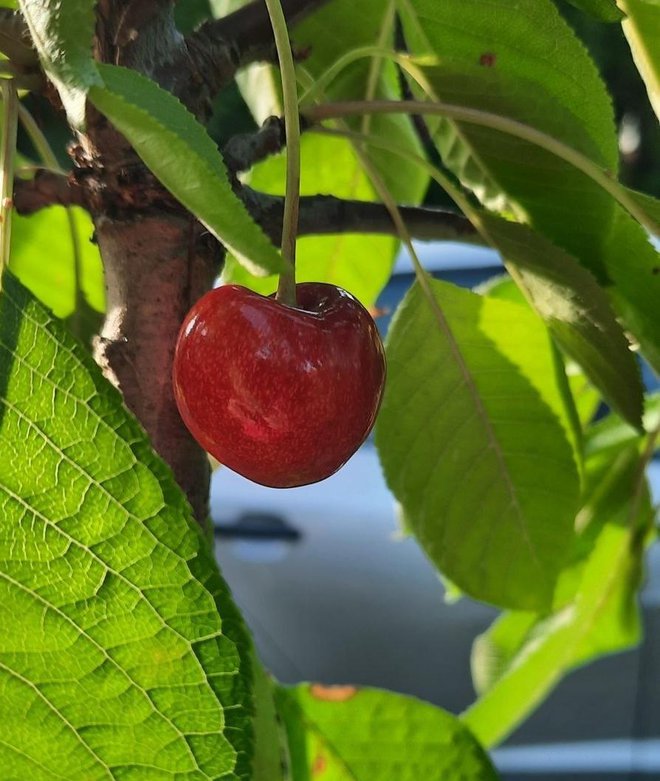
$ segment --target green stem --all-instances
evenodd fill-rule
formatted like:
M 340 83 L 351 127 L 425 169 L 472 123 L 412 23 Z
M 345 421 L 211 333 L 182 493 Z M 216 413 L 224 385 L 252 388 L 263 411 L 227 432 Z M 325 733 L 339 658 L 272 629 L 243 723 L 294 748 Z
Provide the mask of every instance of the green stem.
M 408 64 L 409 56 L 378 45 L 374 45 L 357 48 L 345 53 L 329 66 L 302 94 L 299 101 L 300 106 L 321 99 L 322 94 L 335 79 L 349 66 L 355 62 L 364 59 L 370 59 L 376 61 L 380 59 L 384 59 L 403 66 Z M 367 95 L 371 86 L 367 85 Z
M 2 79 L 0 83 L 0 94 L 2 98 L 2 138 L 0 154 L 1 169 L 0 176 L 0 287 L 2 279 L 2 275 L 9 262 L 11 238 L 11 220 L 13 208 L 13 191 L 17 128 L 18 100 L 16 90 L 12 80 Z
M 288 269 L 280 275 L 277 298 L 281 302 L 290 306 L 296 306 L 295 275 L 295 259 L 299 204 L 300 180 L 300 125 L 295 67 L 286 22 L 280 0 L 265 0 L 273 29 L 281 74 L 284 108 L 287 155 L 287 171 L 282 236 L 282 256 L 288 263 Z
M 328 103 L 306 109 L 302 114 L 309 123 L 318 123 L 327 119 L 334 119 L 370 113 L 388 114 L 392 113 L 425 114 L 439 115 L 451 119 L 494 129 L 521 139 L 540 147 L 569 163 L 589 177 L 606 191 L 638 221 L 654 234 L 660 235 L 660 226 L 611 175 L 575 149 L 536 129 L 515 120 L 488 112 L 463 106 L 427 101 L 399 101 L 377 100 L 373 101 L 353 101 Z

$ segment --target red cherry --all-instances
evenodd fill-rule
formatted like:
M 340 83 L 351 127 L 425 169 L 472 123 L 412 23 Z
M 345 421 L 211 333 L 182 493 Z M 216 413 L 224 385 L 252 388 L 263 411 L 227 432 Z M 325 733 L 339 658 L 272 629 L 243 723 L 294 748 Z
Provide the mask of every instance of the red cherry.
M 381 340 L 370 314 L 353 296 L 336 286 L 319 283 L 304 283 L 296 286 L 297 308 L 293 308 L 239 286 L 229 285 L 211 290 L 195 304 L 182 325 L 177 344 L 173 371 L 174 391 L 180 414 L 196 440 L 221 463 L 257 483 L 272 487 L 294 487 L 323 480 L 341 467 L 364 441 L 373 426 L 381 399 L 385 376 L 385 357 Z

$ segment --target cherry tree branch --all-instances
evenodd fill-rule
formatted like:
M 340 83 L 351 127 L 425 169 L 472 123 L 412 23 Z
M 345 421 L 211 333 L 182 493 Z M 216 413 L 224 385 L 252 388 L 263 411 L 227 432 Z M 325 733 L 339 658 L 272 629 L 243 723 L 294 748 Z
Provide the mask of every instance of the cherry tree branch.
M 315 195 L 301 198 L 299 225 L 299 235 L 322 235 L 347 233 L 397 235 L 396 229 L 385 206 L 375 202 L 348 200 L 326 195 Z M 41 168 L 32 180 L 15 180 L 14 205 L 19 214 L 28 215 L 51 205 L 98 207 L 98 193 L 88 193 L 84 180 L 80 183 L 71 175 L 65 175 Z M 400 206 L 401 213 L 412 236 L 422 240 L 452 240 L 475 244 L 484 243 L 469 221 L 462 215 L 445 210 L 414 206 Z M 238 191 L 250 213 L 276 245 L 280 243 L 283 217 L 284 198 L 259 192 L 243 185 Z M 154 182 L 154 186 L 144 187 L 140 197 L 145 201 L 142 205 L 147 209 L 149 200 L 173 212 L 177 211 L 177 202 Z M 105 204 L 115 209 L 119 194 L 114 193 L 113 204 Z M 125 194 L 123 198 L 135 200 L 137 193 Z
M 347 200 L 325 195 L 301 197 L 298 236 L 351 233 L 364 234 L 398 235 L 397 230 L 385 206 L 381 203 Z M 468 220 L 462 215 L 444 210 L 413 206 L 400 206 L 401 214 L 412 237 L 423 240 L 450 240 L 476 244 L 484 243 Z M 284 198 L 257 192 L 245 186 L 240 193 L 252 215 L 275 244 L 281 240 Z
M 239 67 L 261 59 L 274 59 L 275 53 L 273 35 L 266 7 L 263 0 L 255 0 L 242 8 L 220 19 L 207 22 L 187 38 L 187 43 L 194 43 L 198 39 L 203 39 L 206 44 L 214 42 L 224 42 L 232 45 L 237 55 L 237 63 Z M 283 0 L 282 5 L 289 28 L 301 21 L 308 15 L 325 4 L 329 0 Z

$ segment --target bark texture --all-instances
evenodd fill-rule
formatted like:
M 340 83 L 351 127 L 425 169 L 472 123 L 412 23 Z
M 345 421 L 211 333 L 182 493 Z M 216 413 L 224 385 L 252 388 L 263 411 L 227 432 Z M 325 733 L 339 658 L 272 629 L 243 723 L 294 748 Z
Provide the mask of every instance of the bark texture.
M 96 358 L 108 378 L 121 390 L 127 407 L 134 413 L 150 436 L 154 448 L 170 465 L 178 482 L 187 495 L 197 518 L 202 522 L 207 518 L 209 467 L 207 456 L 191 436 L 181 420 L 174 400 L 171 378 L 175 341 L 182 321 L 192 304 L 211 287 L 218 268 L 216 247 L 200 239 L 194 221 L 184 216 L 141 216 L 131 222 L 97 218 L 97 236 L 106 271 L 107 315 L 101 333 L 96 341 Z
M 92 215 L 105 271 L 107 302 L 107 316 L 95 346 L 96 357 L 108 379 L 120 389 L 127 407 L 135 414 L 149 436 L 155 449 L 169 465 L 189 500 L 198 521 L 205 524 L 208 513 L 209 466 L 207 456 L 189 434 L 178 413 L 173 394 L 171 379 L 175 342 L 182 321 L 194 302 L 210 288 L 218 271 L 221 248 L 163 188 L 147 170 L 130 145 L 101 114 L 89 108 L 86 131 L 71 150 L 76 168 L 74 178 Z M 131 2 L 124 0 L 100 0 L 97 9 L 96 57 L 103 61 L 128 66 L 150 77 L 175 94 L 188 90 L 191 99 L 200 94 L 189 89 L 197 77 L 192 67 L 173 70 L 171 64 L 186 58 L 185 40 L 175 28 L 171 1 Z

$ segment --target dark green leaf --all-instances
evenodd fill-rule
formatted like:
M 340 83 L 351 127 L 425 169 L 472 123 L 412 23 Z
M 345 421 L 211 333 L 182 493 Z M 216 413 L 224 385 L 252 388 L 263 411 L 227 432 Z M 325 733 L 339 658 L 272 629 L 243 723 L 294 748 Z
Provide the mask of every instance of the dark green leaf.
M 150 80 L 132 70 L 110 65 L 99 65 L 105 85 L 92 87 L 88 95 L 92 101 L 128 139 L 149 168 L 175 197 L 204 223 L 208 230 L 241 259 L 252 273 L 274 273 L 282 270 L 284 261 L 259 227 L 251 218 L 243 204 L 233 193 L 221 155 L 203 127 L 177 99 Z
M 578 492 L 576 465 L 568 439 L 574 432 L 556 380 L 556 368 L 550 340 L 541 321 L 525 307 L 477 295 L 434 280 L 429 299 L 416 284 L 403 301 L 391 325 L 387 341 L 388 382 L 377 428 L 377 442 L 387 482 L 406 511 L 406 518 L 429 557 L 459 587 L 477 599 L 522 609 L 544 608 L 551 602 L 555 581 L 572 539 Z
M 495 781 L 498 777 L 487 755 L 471 735 L 453 715 L 422 701 L 385 691 L 347 687 L 326 687 L 318 685 L 302 685 L 295 688 L 278 690 L 277 704 L 289 737 L 292 781 L 307 781 L 326 777 L 335 781 L 456 781 Z
M 480 217 L 491 241 L 508 263 L 561 347 L 581 366 L 592 383 L 615 409 L 634 426 L 640 427 L 643 407 L 643 391 L 639 368 L 606 296 L 590 273 L 565 252 L 554 245 L 543 236 L 525 226 L 483 213 Z
M 615 174 L 618 163 L 618 149 L 610 97 L 586 51 L 549 0 L 523 0 L 512 5 L 508 0 L 496 0 L 485 7 L 475 0 L 451 0 L 441 3 L 430 0 L 403 0 L 405 26 L 414 54 L 435 57 L 438 62 L 422 68 L 432 92 L 440 100 L 485 111 L 527 124 L 583 153 L 597 164 Z M 614 200 L 588 177 L 555 156 L 523 140 L 489 128 L 443 120 L 436 130 L 437 144 L 445 162 L 490 210 L 509 212 L 553 240 L 594 272 L 601 282 L 606 279 L 602 254 L 614 211 Z
M 87 781 L 124 777 L 193 780 L 212 778 L 247 781 L 252 747 L 250 683 L 250 642 L 209 549 L 168 469 L 154 454 L 145 435 L 88 355 L 9 272 L 5 274 L 0 299 L 0 451 L 0 671 L 0 778 L 11 779 Z
M 617 7 L 616 0 L 567 0 L 573 5 L 588 14 L 601 21 L 608 22 L 617 22 L 622 20 L 626 15 Z
M 607 242 L 604 256 L 608 275 L 613 283 L 608 292 L 626 327 L 639 342 L 642 352 L 656 372 L 660 373 L 660 294 L 660 254 L 652 245 L 645 230 L 617 206 L 614 223 L 607 237 Z
M 71 123 L 76 127 L 84 126 L 86 93 L 91 86 L 101 82 L 92 54 L 92 41 L 96 20 L 95 12 L 96 0 L 20 0 L 20 8 L 29 26 L 32 39 L 46 74 L 57 87 Z

